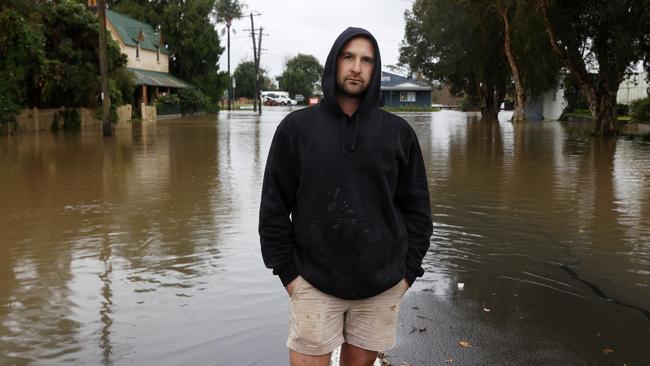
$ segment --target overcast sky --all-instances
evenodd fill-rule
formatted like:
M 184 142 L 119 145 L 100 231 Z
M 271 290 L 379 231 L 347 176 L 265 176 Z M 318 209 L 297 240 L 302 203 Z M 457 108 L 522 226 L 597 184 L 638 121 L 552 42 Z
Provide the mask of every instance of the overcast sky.
M 282 73 L 285 60 L 300 53 L 313 55 L 323 64 L 336 37 L 348 26 L 362 27 L 371 32 L 378 41 L 383 65 L 397 64 L 399 55 L 399 47 L 404 34 L 404 10 L 411 8 L 411 0 L 323 0 L 319 1 L 305 0 L 288 0 L 282 1 L 260 0 L 242 0 L 248 5 L 247 14 L 252 11 L 262 13 L 254 18 L 255 28 L 264 27 L 265 34 L 262 39 L 262 51 L 261 64 L 273 79 Z M 234 21 L 232 27 L 238 32 L 231 35 L 231 73 L 236 67 L 242 60 L 253 60 L 253 51 L 250 33 L 245 29 L 250 29 L 250 16 Z M 227 70 L 227 51 L 226 50 L 220 59 L 220 70 Z M 227 43 L 226 34 L 221 39 L 224 48 Z M 219 31 L 224 28 L 224 24 L 217 24 Z

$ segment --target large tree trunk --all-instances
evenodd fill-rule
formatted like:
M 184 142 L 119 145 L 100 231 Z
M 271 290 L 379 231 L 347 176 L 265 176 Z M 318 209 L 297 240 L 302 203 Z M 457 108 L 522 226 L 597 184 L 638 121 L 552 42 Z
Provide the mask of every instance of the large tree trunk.
M 587 100 L 588 105 L 593 118 L 593 125 L 592 132 L 594 135 L 609 136 L 617 136 L 618 130 L 616 102 L 616 96 L 620 82 L 623 78 L 623 75 L 616 75 L 615 80 L 620 80 L 613 86 L 609 86 L 601 80 L 597 81 L 598 87 L 593 82 L 587 70 L 579 50 L 560 44 L 557 38 L 549 17 L 549 11 L 550 5 L 549 0 L 541 0 L 541 7 L 544 19 L 546 31 L 553 50 L 564 66 L 568 68 L 576 80 L 581 92 Z M 605 67 L 602 62 L 600 64 L 599 79 L 603 79 L 603 75 L 606 71 L 601 68 Z
M 606 136 L 615 136 L 618 132 L 617 110 L 616 99 L 616 93 L 612 94 L 608 91 L 601 91 L 594 106 L 590 104 L 590 108 L 593 118 L 593 132 L 595 135 Z
M 498 120 L 498 114 L 500 106 L 503 101 L 504 93 L 498 90 L 493 86 L 483 82 L 482 83 L 477 81 L 477 86 L 479 91 L 480 103 L 480 109 L 481 113 L 482 121 L 488 121 L 490 122 Z
M 512 122 L 519 123 L 525 121 L 525 112 L 524 112 L 526 101 L 525 91 L 523 83 L 523 79 L 512 51 L 511 39 L 510 32 L 511 32 L 508 17 L 507 9 L 504 5 L 498 8 L 499 15 L 501 16 L 504 26 L 504 50 L 513 76 L 515 89 L 515 106 L 512 118 Z

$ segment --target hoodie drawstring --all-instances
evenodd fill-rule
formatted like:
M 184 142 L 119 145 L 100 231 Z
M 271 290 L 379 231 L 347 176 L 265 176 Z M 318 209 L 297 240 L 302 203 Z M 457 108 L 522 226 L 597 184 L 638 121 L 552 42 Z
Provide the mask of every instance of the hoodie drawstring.
M 343 116 L 340 131 L 341 129 L 341 152 L 342 156 L 347 156 L 346 141 L 346 126 L 347 122 L 345 117 Z M 350 146 L 350 152 L 354 152 L 356 149 L 356 142 L 358 131 L 358 114 L 354 114 L 354 132 L 351 145 Z
M 358 114 L 355 114 L 355 118 L 354 119 L 355 125 L 353 137 L 351 146 L 350 148 L 351 152 L 354 152 L 356 148 L 356 141 L 358 130 Z
M 340 131 L 341 129 L 341 153 L 344 158 L 347 154 L 346 149 L 346 142 L 345 129 L 346 121 L 344 116 L 342 119 L 341 126 Z

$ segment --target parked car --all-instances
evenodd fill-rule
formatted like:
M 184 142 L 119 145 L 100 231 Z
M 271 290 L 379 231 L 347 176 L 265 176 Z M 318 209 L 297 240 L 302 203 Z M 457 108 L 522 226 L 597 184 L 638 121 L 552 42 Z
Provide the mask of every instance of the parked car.
M 289 106 L 296 105 L 297 103 L 297 101 L 292 99 L 285 96 L 280 95 L 275 99 L 277 103 L 283 106 L 287 105 Z

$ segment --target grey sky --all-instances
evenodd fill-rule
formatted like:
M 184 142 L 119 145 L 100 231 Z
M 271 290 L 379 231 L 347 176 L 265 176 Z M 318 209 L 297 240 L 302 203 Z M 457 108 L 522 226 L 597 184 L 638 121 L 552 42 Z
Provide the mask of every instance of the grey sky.
M 243 0 L 248 6 L 247 14 L 252 10 L 263 14 L 254 18 L 256 28 L 263 27 L 265 35 L 262 40 L 262 53 L 261 64 L 273 78 L 282 73 L 286 59 L 301 53 L 314 55 L 323 65 L 334 39 L 348 26 L 364 27 L 375 36 L 379 44 L 383 65 L 396 64 L 399 56 L 399 47 L 404 34 L 404 10 L 411 8 L 411 0 L 330 0 L 326 1 L 294 0 L 277 1 L 265 0 Z M 231 72 L 243 60 L 253 60 L 252 40 L 249 33 L 244 29 L 250 29 L 250 16 L 233 22 L 233 28 L 237 30 L 237 34 L 231 36 Z M 225 50 L 220 60 L 220 70 L 227 70 L 227 58 Z M 225 34 L 221 39 L 224 48 L 227 42 Z M 224 28 L 224 24 L 217 24 L 218 30 Z

